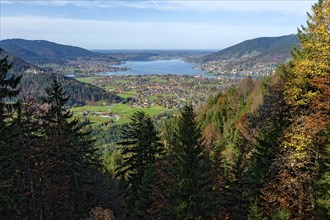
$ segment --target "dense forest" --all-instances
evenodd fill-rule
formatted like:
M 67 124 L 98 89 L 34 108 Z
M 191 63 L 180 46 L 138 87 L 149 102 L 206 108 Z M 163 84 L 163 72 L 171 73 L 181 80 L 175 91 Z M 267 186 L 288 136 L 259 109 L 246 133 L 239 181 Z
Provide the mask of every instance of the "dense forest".
M 20 90 L 19 96 L 23 99 L 36 98 L 41 96 L 44 92 L 47 86 L 53 81 L 54 75 L 47 69 L 36 66 L 32 64 L 28 63 L 21 59 L 11 55 L 1 48 L 0 49 L 0 59 L 7 57 L 8 62 L 12 65 L 8 72 L 9 77 L 13 75 L 17 76 L 21 74 L 22 76 L 19 86 L 21 91 Z M 100 88 L 90 84 L 83 83 L 78 81 L 73 78 L 62 75 L 57 74 L 56 79 L 62 84 L 64 89 L 70 96 L 68 101 L 66 104 L 69 106 L 77 106 L 84 105 L 90 102 L 96 102 L 101 101 L 107 103 L 117 102 L 121 101 L 121 98 L 112 93 Z
M 178 115 L 169 116 L 156 121 L 142 111 L 134 113 L 130 122 L 115 129 L 105 131 L 91 129 L 86 123 L 73 118 L 72 113 L 65 107 L 69 99 L 59 81 L 55 76 L 40 100 L 20 100 L 18 87 L 21 77 L 7 75 L 11 66 L 6 58 L 0 61 L 0 219 L 247 219 L 251 220 L 272 219 L 276 220 L 297 219 L 330 219 L 330 29 L 330 0 L 321 0 L 313 6 L 306 26 L 297 32 L 301 47 L 292 49 L 292 60 L 277 68 L 275 75 L 258 80 L 247 78 L 227 90 L 209 98 L 207 104 L 198 110 L 188 103 Z M 116 141 L 107 145 L 108 139 Z

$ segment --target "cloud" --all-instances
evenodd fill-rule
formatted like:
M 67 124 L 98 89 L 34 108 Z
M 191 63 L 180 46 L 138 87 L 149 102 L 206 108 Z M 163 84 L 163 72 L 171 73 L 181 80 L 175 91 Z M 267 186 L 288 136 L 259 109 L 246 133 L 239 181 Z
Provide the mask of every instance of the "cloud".
M 311 6 L 314 1 L 273 1 L 275 0 L 253 1 L 244 0 L 242 1 L 176 1 L 164 2 L 165 4 L 170 5 L 174 8 L 178 10 L 194 11 L 198 12 L 207 13 L 222 11 L 229 11 L 234 12 L 232 11 L 247 12 L 281 12 L 281 13 L 298 15 L 305 14 L 306 10 L 309 10 Z
M 140 9 L 151 9 L 165 11 L 189 11 L 201 13 L 210 13 L 224 11 L 256 12 L 279 12 L 287 14 L 300 15 L 305 15 L 306 11 L 310 10 L 312 4 L 316 2 L 316 0 L 307 0 L 303 1 L 297 0 L 238 0 L 231 1 L 221 0 L 148 0 L 140 1 L 128 0 L 124 1 L 114 0 L 109 0 L 105 1 L 99 0 L 84 1 L 78 0 L 55 0 L 41 1 L 37 0 L 31 1 L 15 1 L 17 0 L 8 1 L 4 0 L 4 3 L 17 4 L 41 5 L 56 6 L 73 5 L 71 6 L 90 8 L 101 8 L 120 7 Z
M 1 39 L 12 38 L 39 39 L 44 39 L 60 43 L 74 45 L 84 47 L 90 49 L 194 49 L 203 49 L 210 48 L 217 49 L 226 47 L 242 41 L 248 39 L 265 36 L 276 36 L 295 33 L 295 28 L 262 26 L 253 26 L 226 25 L 206 23 L 172 22 L 139 22 L 117 21 L 82 20 L 62 18 L 53 18 L 34 16 L 13 17 L 7 16 L 2 18 L 1 31 Z

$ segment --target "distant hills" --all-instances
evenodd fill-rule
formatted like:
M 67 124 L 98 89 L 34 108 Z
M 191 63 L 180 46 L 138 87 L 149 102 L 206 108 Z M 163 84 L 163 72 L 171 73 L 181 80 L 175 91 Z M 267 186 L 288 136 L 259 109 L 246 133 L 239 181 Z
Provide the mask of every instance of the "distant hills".
M 288 36 L 272 37 L 265 37 L 248 40 L 227 48 L 211 54 L 205 56 L 200 59 L 204 62 L 223 60 L 234 59 L 232 58 L 252 57 L 257 56 L 261 58 L 265 55 L 272 54 L 276 57 L 280 56 L 282 61 L 283 61 L 290 56 L 290 51 L 292 47 L 299 44 L 299 39 L 298 41 L 297 35 L 286 35 Z
M 272 37 L 265 37 L 248 40 L 211 54 L 195 59 L 194 61 L 202 64 L 199 68 L 208 72 L 219 74 L 252 75 L 256 75 L 260 76 L 269 74 L 274 70 L 276 65 L 283 63 L 290 59 L 290 51 L 295 46 L 299 46 L 299 41 L 296 35 L 286 35 L 288 36 Z
M 88 50 L 78 47 L 66 45 L 59 44 L 51 42 L 44 40 L 35 40 L 13 39 L 8 39 L 0 41 L 0 47 L 2 48 L 14 56 L 29 62 L 33 64 L 43 64 L 52 63 L 61 64 L 65 63 L 69 59 L 74 59 L 80 57 L 93 57 L 100 56 L 100 54 L 92 52 Z
M 4 49 L 0 48 L 0 60 L 7 56 L 10 64 L 12 64 L 12 67 L 8 74 L 23 75 L 20 85 L 24 97 L 32 97 L 36 98 L 40 97 L 44 94 L 45 88 L 50 86 L 55 75 L 42 68 L 27 62 L 8 53 Z M 100 88 L 90 84 L 80 82 L 72 78 L 57 74 L 56 75 L 59 82 L 61 82 L 68 95 L 71 95 L 67 105 L 83 105 L 89 102 L 96 102 L 102 100 L 109 102 L 116 102 L 121 100 L 121 98 L 114 94 L 106 91 Z
M 73 74 L 103 72 L 116 70 L 112 66 L 124 61 L 131 60 L 136 60 L 140 61 L 166 59 L 176 59 L 183 58 L 188 61 L 201 64 L 197 68 L 213 74 L 238 75 L 244 75 L 261 76 L 268 75 L 273 73 L 277 65 L 282 63 L 290 59 L 290 50 L 295 46 L 300 45 L 296 34 L 277 37 L 265 37 L 248 40 L 217 52 L 206 54 L 206 51 L 129 51 L 102 51 L 94 52 L 78 47 L 63 45 L 43 40 L 8 39 L 0 41 L 0 47 L 4 49 L 14 56 L 35 65 L 50 68 L 55 72 L 65 74 L 70 70 Z M 61 64 L 59 65 L 51 65 L 53 64 Z M 22 67 L 25 65 L 17 65 Z

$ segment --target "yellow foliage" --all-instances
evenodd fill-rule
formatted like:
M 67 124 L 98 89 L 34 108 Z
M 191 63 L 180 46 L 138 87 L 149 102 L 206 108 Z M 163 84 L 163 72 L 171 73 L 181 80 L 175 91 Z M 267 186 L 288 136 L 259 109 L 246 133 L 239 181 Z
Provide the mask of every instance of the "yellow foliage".
M 285 140 L 283 144 L 285 148 L 290 148 L 293 153 L 291 156 L 291 159 L 302 159 L 306 156 L 308 148 L 312 144 L 313 140 L 312 136 L 308 134 L 308 131 L 298 126 L 293 129 L 293 131 L 287 133 L 286 137 L 285 135 Z
M 295 55 L 292 61 L 293 67 L 287 81 L 285 92 L 287 100 L 292 106 L 307 106 L 319 93 L 311 83 L 315 77 L 321 77 L 330 73 L 330 35 L 329 31 L 330 23 L 330 0 L 324 0 L 313 6 L 309 22 L 307 28 L 303 28 L 299 34 L 301 50 L 297 53 Z

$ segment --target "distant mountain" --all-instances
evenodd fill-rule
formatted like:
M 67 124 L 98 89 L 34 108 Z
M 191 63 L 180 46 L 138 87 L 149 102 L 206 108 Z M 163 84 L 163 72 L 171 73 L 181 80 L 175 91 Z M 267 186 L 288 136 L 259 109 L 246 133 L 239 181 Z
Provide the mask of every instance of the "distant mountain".
M 275 70 L 276 66 L 283 63 L 291 58 L 290 51 L 295 46 L 299 46 L 299 41 L 296 35 L 286 35 L 288 36 L 274 37 L 265 37 L 248 40 L 238 44 L 208 55 L 192 60 L 192 62 L 196 62 L 202 64 L 197 68 L 213 74 L 232 75 L 248 76 L 249 75 L 259 77 L 272 74 Z
M 269 54 L 273 54 L 275 57 L 280 56 L 282 60 L 290 57 L 290 53 L 289 53 L 293 46 L 298 45 L 299 41 L 296 35 L 286 35 L 288 36 L 274 37 L 266 37 L 258 38 L 250 40 L 247 40 L 243 42 L 227 48 L 211 54 L 205 56 L 200 59 L 204 62 L 226 60 L 236 58 L 260 56 L 258 57 L 260 58 L 264 57 L 262 55 L 268 56 Z
M 4 49 L 13 55 L 17 57 L 32 63 L 35 64 L 56 63 L 60 64 L 64 63 L 69 59 L 74 59 L 80 57 L 95 57 L 100 55 L 91 51 L 78 47 L 72 46 L 59 44 L 51 42 L 44 40 L 35 40 L 13 39 L 8 39 L 0 41 L 0 47 Z
M 70 97 L 67 105 L 83 105 L 89 102 L 96 102 L 102 100 L 109 102 L 117 102 L 121 100 L 121 98 L 114 94 L 106 91 L 100 88 L 90 84 L 80 82 L 72 78 L 61 75 L 56 75 L 51 73 L 46 70 L 34 65 L 27 62 L 8 53 L 4 49 L 0 48 L 0 60 L 7 56 L 10 64 L 12 64 L 12 68 L 9 72 L 10 74 L 19 75 L 23 76 L 21 81 L 20 86 L 25 97 L 32 97 L 36 98 L 44 95 L 45 88 L 50 86 L 55 75 L 59 82 L 61 82 L 65 90 Z

